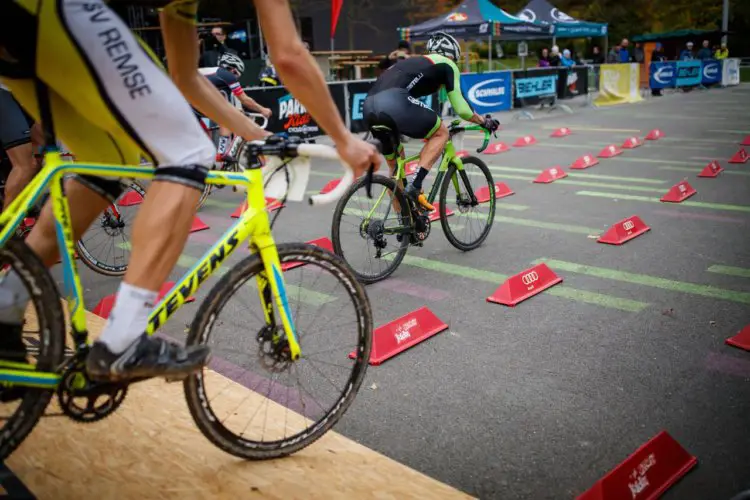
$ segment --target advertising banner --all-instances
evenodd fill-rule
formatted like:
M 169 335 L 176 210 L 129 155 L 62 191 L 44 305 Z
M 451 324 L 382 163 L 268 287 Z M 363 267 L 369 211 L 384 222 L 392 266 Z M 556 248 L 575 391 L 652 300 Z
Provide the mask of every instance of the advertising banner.
M 572 98 L 578 95 L 583 95 L 588 93 L 588 66 L 575 66 L 570 68 L 563 68 L 559 69 L 559 74 L 557 84 L 557 98 L 564 99 Z
M 722 77 L 721 84 L 724 86 L 739 85 L 740 81 L 740 77 L 739 64 L 740 60 L 737 58 L 728 58 L 723 60 Z
M 283 87 L 272 87 L 270 88 L 256 88 L 245 91 L 248 95 L 260 104 L 271 109 L 272 114 L 268 121 L 267 130 L 273 133 L 286 132 L 290 135 L 305 137 L 310 137 L 324 134 L 301 103 L 296 99 Z M 341 97 L 343 102 L 343 92 Z
M 651 89 L 657 89 L 672 88 L 676 86 L 676 77 L 677 73 L 676 62 L 653 62 L 650 64 L 649 79 L 649 85 Z
M 557 95 L 557 83 L 559 76 L 559 71 L 555 68 L 546 68 L 544 69 L 518 70 L 513 73 L 514 101 L 514 107 L 532 106 L 541 102 L 543 98 Z
M 503 71 L 478 74 L 461 74 L 461 88 L 464 90 L 466 99 L 477 113 L 481 115 L 494 112 L 503 111 L 511 109 L 512 104 L 511 83 L 512 79 L 510 71 Z
M 720 60 L 711 59 L 711 60 L 702 60 L 702 71 L 701 83 L 704 85 L 720 84 L 722 77 L 722 65 Z
M 701 78 L 702 74 L 701 70 L 702 64 L 700 60 L 688 60 L 686 61 L 676 61 L 676 68 L 677 72 L 676 79 L 676 87 L 691 86 L 701 85 Z
M 328 85 L 331 89 L 337 86 L 342 88 L 342 100 L 345 99 L 344 95 L 348 94 L 349 103 L 350 123 L 349 130 L 355 133 L 363 132 L 367 130 L 366 124 L 364 120 L 363 107 L 365 101 L 368 93 L 375 80 L 360 80 L 346 83 L 346 94 L 343 90 L 344 85 Z M 439 106 L 438 93 L 419 98 L 425 105 L 437 112 Z M 342 118 L 346 114 L 342 111 Z M 343 105 L 340 110 L 344 110 Z
M 601 106 L 631 103 L 642 101 L 640 93 L 640 66 L 637 62 L 627 64 L 607 64 L 601 65 L 599 95 L 594 102 L 594 104 Z

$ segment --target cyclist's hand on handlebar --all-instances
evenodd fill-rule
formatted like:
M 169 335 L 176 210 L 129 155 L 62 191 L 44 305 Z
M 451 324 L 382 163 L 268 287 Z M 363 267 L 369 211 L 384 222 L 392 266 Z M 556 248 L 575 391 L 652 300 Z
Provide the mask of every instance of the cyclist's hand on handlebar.
M 260 112 L 266 119 L 270 118 L 272 114 L 272 110 L 269 108 L 262 108 Z
M 366 142 L 349 133 L 344 141 L 336 144 L 337 150 L 341 159 L 351 167 L 355 177 L 359 177 L 364 174 L 372 167 L 374 172 L 380 168 L 381 162 L 381 156 L 377 148 L 372 144 Z
M 494 119 L 489 115 L 484 116 L 484 122 L 481 126 L 491 132 L 495 132 L 499 127 L 499 121 Z

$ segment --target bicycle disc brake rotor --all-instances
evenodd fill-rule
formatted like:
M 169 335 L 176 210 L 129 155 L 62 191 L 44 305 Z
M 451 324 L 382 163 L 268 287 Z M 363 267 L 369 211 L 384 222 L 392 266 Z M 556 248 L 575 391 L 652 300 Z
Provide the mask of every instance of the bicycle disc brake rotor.
M 470 210 L 472 206 L 472 202 L 470 196 L 466 193 L 459 193 L 456 200 L 458 209 L 460 213 L 466 213 Z
M 91 423 L 104 419 L 118 409 L 127 394 L 127 384 L 109 383 L 98 383 L 90 380 L 86 374 L 85 367 L 82 363 L 74 363 L 63 373 L 57 393 L 59 404 L 63 413 L 74 421 L 85 423 Z
M 125 226 L 125 224 L 121 217 L 119 218 L 115 217 L 112 212 L 108 208 L 102 215 L 100 219 L 101 226 L 110 237 L 118 236 L 122 234 Z
M 263 367 L 270 372 L 278 373 L 287 370 L 292 363 L 291 354 L 284 330 L 282 325 L 274 326 L 266 325 L 257 333 L 258 349 L 258 358 Z

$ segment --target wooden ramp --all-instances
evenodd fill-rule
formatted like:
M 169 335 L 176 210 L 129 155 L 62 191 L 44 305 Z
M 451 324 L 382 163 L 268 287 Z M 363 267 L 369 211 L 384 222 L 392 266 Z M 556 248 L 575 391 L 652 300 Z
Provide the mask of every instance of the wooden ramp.
M 263 498 L 286 499 L 338 498 L 357 499 L 402 499 L 406 498 L 435 499 L 471 498 L 461 492 L 413 470 L 332 431 L 311 446 L 292 456 L 272 461 L 243 461 L 214 448 L 196 428 L 186 406 L 181 382 L 169 384 L 160 379 L 137 384 L 131 387 L 125 401 L 118 411 L 103 421 L 91 424 L 78 424 L 64 417 L 44 417 L 21 447 L 7 461 L 5 466 L 39 499 L 177 498 L 184 499 L 246 499 Z M 105 321 L 90 313 L 88 319 L 93 335 L 97 335 Z M 250 391 L 239 384 L 231 384 L 238 397 L 246 397 Z M 59 413 L 54 401 L 48 409 L 48 413 Z M 212 372 L 211 377 L 222 377 Z

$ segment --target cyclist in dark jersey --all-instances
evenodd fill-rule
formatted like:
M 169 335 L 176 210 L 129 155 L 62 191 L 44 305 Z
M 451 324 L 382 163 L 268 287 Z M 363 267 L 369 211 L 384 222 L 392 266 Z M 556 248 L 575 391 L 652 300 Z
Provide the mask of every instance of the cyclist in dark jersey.
M 410 57 L 393 65 L 380 76 L 369 92 L 363 106 L 364 119 L 373 136 L 383 142 L 383 151 L 392 173 L 396 163 L 396 155 L 404 156 L 402 144 L 393 144 L 393 138 L 402 134 L 409 137 L 428 140 L 421 152 L 418 169 L 411 183 L 406 186 L 405 193 L 412 199 L 429 210 L 434 209 L 422 193 L 422 182 L 441 153 L 449 137 L 447 128 L 438 114 L 419 100 L 419 97 L 430 95 L 445 87 L 452 106 L 461 118 L 482 126 L 492 131 L 496 130 L 499 124 L 496 120 L 482 117 L 474 112 L 461 93 L 460 72 L 455 62 L 460 59 L 460 47 L 453 37 L 443 32 L 439 32 L 432 36 L 427 45 L 427 55 Z
M 272 110 L 261 105 L 245 93 L 239 79 L 244 71 L 245 65 L 239 56 L 226 52 L 220 57 L 217 68 L 204 68 L 200 70 L 218 91 L 222 93 L 229 102 L 233 102 L 232 95 L 238 101 L 240 105 L 249 109 L 260 112 L 266 118 L 271 118 Z M 217 163 L 229 160 L 225 157 L 230 140 L 231 131 L 225 127 L 220 127 L 217 151 Z

